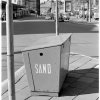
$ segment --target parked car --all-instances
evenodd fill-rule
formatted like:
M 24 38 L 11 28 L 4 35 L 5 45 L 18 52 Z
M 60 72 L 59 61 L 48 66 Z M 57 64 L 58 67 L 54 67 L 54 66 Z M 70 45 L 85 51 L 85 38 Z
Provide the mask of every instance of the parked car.
M 58 20 L 60 21 L 58 22 L 64 22 L 64 17 L 62 13 L 60 13 L 59 16 Z
M 2 21 L 6 20 L 6 11 L 4 9 L 2 12 L 1 19 Z
M 69 22 L 70 18 L 69 13 L 67 13 L 63 14 L 63 16 L 64 20 L 68 20 Z
M 30 9 L 29 12 L 31 13 L 36 14 L 36 11 L 32 9 Z
M 49 20 L 50 19 L 51 19 L 50 13 L 49 15 L 48 13 L 45 17 L 45 19 Z
M 95 20 L 99 20 L 99 13 L 97 12 L 94 13 L 94 18 Z
M 99 11 L 98 7 L 96 8 L 94 8 L 94 18 L 95 20 L 99 20 Z
M 56 16 L 52 13 L 48 13 L 47 15 L 46 13 L 45 19 L 49 20 L 50 19 L 56 19 L 54 17 Z
M 45 18 L 45 19 L 50 20 L 50 19 L 55 20 L 56 20 L 56 14 L 55 13 L 53 14 L 54 13 L 50 13 L 46 15 Z M 58 18 L 59 22 L 64 22 L 64 17 L 62 13 L 60 13 L 59 15 L 58 13 Z

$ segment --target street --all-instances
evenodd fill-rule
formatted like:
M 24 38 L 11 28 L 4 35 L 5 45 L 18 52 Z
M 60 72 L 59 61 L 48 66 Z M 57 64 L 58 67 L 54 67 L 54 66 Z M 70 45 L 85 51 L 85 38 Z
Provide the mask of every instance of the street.
M 25 48 L 33 44 L 31 43 L 37 40 L 46 36 L 55 35 L 55 22 L 53 21 L 34 21 L 20 20 L 18 21 L 14 21 L 14 49 L 15 53 L 14 57 L 15 63 L 15 71 L 21 67 L 24 63 L 23 61 L 23 57 L 21 53 L 16 53 L 19 52 Z M 87 24 L 75 23 L 71 21 L 69 22 L 60 22 L 59 25 L 59 32 L 62 33 L 74 33 L 72 34 L 71 45 L 71 52 L 73 52 L 83 54 L 88 56 L 97 57 L 98 57 L 98 29 L 97 25 L 93 24 Z M 2 81 L 6 79 L 7 77 L 6 53 L 6 24 L 4 21 L 2 24 L 2 52 L 4 53 L 2 57 L 2 77 L 3 75 Z
M 36 21 L 38 22 L 34 21 L 27 21 L 23 20 L 25 21 L 17 21 L 19 22 L 15 21 L 14 24 L 14 35 L 30 34 L 41 34 L 54 33 L 55 31 L 55 22 L 53 21 Z M 92 24 L 93 25 L 89 24 L 81 24 L 70 22 L 60 22 L 59 25 L 59 32 L 62 33 L 97 33 L 98 31 L 98 29 L 96 25 Z M 2 23 L 2 35 L 5 35 L 6 34 L 6 30 L 5 26 L 6 28 L 6 23 L 4 23 L 6 22 Z

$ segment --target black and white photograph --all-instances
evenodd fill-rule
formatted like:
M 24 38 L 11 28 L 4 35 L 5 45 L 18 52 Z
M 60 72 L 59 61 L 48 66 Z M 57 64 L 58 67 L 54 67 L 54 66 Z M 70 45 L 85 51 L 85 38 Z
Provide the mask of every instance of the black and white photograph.
M 99 0 L 1 0 L 0 5 L 1 3 L 1 15 L 0 19 L 1 25 L 1 58 L 0 56 L 1 62 L 1 100 L 99 100 Z

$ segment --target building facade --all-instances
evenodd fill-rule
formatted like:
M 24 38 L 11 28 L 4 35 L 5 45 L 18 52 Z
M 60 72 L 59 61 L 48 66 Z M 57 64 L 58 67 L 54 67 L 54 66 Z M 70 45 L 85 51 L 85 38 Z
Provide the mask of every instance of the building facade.
M 12 0 L 13 7 L 14 11 L 16 9 L 17 10 L 19 8 L 23 8 L 32 9 L 37 12 L 38 16 L 40 13 L 40 0 Z M 5 10 L 5 8 L 7 0 L 2 0 L 2 9 Z
M 52 14 L 56 13 L 56 2 L 53 0 L 47 0 L 49 1 L 45 1 L 43 4 L 42 2 L 40 7 L 41 13 L 42 15 L 46 15 L 48 13 L 54 13 Z M 63 11 L 64 7 L 64 3 L 60 1 L 58 1 L 58 7 L 59 13 L 63 12 L 64 10 Z
M 29 9 L 31 9 L 37 12 L 38 15 L 40 15 L 40 0 L 29 0 L 28 5 Z

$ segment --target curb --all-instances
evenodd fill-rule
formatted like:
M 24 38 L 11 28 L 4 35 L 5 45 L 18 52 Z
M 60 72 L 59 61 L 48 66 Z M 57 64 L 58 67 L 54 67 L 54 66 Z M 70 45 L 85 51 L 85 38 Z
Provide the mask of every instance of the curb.
M 94 24 L 99 24 L 99 22 L 87 22 L 77 21 L 71 20 L 69 21 L 74 23 L 81 24 L 91 24 L 89 25 Z
M 22 66 L 22 67 L 18 69 L 15 73 L 15 84 L 23 77 L 26 72 L 25 67 L 26 66 Z M 8 79 L 4 80 L 1 84 L 2 90 L 1 95 L 2 95 L 6 92 L 8 91 Z
M 13 22 L 54 22 L 54 20 L 13 20 Z M 6 23 L 6 21 L 2 21 L 2 23 Z
M 14 51 L 14 54 L 18 54 L 23 52 L 22 51 Z M 7 55 L 7 52 L 6 51 L 4 52 L 0 53 L 3 55 Z

